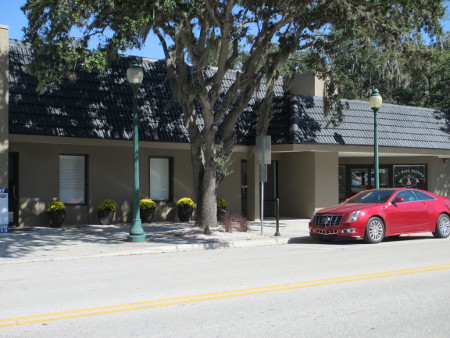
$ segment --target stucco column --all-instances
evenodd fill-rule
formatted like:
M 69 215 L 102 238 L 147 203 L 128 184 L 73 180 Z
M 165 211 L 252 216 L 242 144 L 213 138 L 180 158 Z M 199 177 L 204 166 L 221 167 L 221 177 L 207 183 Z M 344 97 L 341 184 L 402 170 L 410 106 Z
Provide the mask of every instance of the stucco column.
M 339 163 L 338 153 L 334 152 L 315 152 L 314 161 L 315 166 L 314 170 L 315 178 L 315 200 L 314 209 L 318 209 L 334 205 L 339 203 L 339 179 L 338 175 Z
M 0 189 L 8 188 L 8 162 L 9 140 L 9 136 L 8 125 L 9 121 L 8 114 L 8 101 L 9 95 L 8 84 L 9 62 L 8 63 L 9 45 L 9 30 L 8 26 L 0 25 Z
M 315 209 L 321 208 L 333 205 L 338 203 L 338 154 L 330 152 L 295 152 L 282 154 L 279 169 L 280 213 L 282 217 L 303 218 L 310 218 Z

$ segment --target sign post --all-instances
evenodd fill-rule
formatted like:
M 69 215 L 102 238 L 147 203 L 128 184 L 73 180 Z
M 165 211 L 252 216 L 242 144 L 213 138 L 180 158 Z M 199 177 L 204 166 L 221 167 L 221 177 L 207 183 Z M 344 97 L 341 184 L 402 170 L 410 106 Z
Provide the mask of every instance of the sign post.
M 8 233 L 9 218 L 8 201 L 8 189 L 0 189 L 0 236 L 6 236 Z
M 261 230 L 261 235 L 263 235 L 264 206 L 264 184 L 267 180 L 267 165 L 271 163 L 271 136 L 256 136 L 256 160 L 259 165 L 260 169 L 260 208 Z

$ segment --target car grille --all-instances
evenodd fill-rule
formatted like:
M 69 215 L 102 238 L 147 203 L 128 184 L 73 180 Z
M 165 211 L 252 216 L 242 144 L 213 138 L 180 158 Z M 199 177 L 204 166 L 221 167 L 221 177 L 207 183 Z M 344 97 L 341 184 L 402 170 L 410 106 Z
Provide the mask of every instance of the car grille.
M 318 229 L 316 232 L 319 234 L 326 235 L 333 235 L 338 233 L 338 231 L 336 230 L 322 230 Z
M 324 214 L 326 215 L 316 215 L 315 218 L 315 224 L 318 226 L 322 226 L 326 227 L 337 226 L 339 225 L 342 219 L 343 215 L 328 215 Z

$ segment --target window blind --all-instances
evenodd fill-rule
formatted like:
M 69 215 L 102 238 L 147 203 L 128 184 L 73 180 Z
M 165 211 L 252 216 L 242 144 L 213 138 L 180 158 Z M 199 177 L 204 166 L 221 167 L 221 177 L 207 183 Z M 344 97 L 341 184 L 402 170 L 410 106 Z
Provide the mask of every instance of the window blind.
M 70 204 L 85 204 L 85 190 L 86 185 L 85 170 L 86 160 L 85 156 L 75 155 L 60 155 L 59 162 L 59 191 L 60 199 L 63 203 Z
M 169 194 L 170 190 L 170 175 L 169 158 L 150 158 L 150 198 L 154 200 L 169 200 L 170 196 Z

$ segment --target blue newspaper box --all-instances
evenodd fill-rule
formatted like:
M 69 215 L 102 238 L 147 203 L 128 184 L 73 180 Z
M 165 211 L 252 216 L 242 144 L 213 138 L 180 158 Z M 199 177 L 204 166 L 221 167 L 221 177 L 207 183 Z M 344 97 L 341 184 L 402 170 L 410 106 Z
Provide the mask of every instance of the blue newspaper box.
M 7 235 L 8 233 L 9 216 L 8 199 L 8 189 L 0 189 L 0 235 Z

